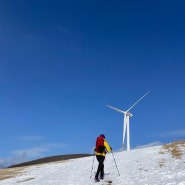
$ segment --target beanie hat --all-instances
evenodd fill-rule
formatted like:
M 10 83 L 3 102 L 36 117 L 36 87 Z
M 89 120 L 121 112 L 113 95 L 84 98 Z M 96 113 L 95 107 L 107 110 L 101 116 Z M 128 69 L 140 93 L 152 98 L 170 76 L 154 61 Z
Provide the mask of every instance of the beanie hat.
M 99 135 L 105 139 L 105 135 L 103 134 Z

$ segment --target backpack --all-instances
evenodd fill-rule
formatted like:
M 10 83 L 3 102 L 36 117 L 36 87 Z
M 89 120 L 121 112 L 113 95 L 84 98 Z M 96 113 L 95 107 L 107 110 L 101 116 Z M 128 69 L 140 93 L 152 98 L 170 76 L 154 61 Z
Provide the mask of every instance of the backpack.
M 96 143 L 96 151 L 99 153 L 103 153 L 105 150 L 104 142 L 104 138 L 99 136 L 98 138 L 97 136 Z

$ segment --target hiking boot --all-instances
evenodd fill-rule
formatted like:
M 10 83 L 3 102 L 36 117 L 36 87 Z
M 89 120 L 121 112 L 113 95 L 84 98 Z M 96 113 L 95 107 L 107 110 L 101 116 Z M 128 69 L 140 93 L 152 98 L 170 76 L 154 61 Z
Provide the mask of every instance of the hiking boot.
M 95 182 L 99 182 L 101 181 L 97 178 L 94 178 Z

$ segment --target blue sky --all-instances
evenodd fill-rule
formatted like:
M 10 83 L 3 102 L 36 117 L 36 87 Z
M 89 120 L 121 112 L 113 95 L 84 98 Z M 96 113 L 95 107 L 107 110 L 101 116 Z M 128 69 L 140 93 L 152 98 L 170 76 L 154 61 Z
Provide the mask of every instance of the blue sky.
M 1 128 L 0 141 L 0 166 L 47 156 L 72 153 L 90 153 L 95 143 L 96 137 L 103 132 L 106 136 L 107 140 L 114 150 L 120 149 L 122 143 L 123 115 L 106 107 L 107 104 L 126 110 L 147 91 L 152 90 L 142 101 L 133 108 L 131 112 L 134 116 L 130 120 L 131 148 L 158 143 L 170 142 L 185 138 L 185 117 L 184 113 L 185 97 L 185 12 L 185 2 L 178 0 L 150 1 L 144 0 L 138 1 L 134 0 L 128 1 L 79 1 L 71 0 L 67 1 L 35 0 L 31 1 L 19 0 L 0 0 L 0 82 L 1 86 L 0 97 L 0 124 Z

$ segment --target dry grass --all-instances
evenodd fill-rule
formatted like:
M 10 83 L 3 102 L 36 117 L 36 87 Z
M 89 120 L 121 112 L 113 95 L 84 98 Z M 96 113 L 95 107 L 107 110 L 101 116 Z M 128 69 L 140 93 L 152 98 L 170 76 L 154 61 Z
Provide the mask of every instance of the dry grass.
M 168 144 L 166 144 L 162 147 L 167 151 L 170 152 L 173 158 L 180 159 L 181 159 L 183 152 L 183 151 L 185 147 L 185 140 L 181 141 L 179 141 Z
M 163 145 L 163 147 L 161 151 L 159 151 L 159 154 L 163 155 L 164 154 L 167 152 L 169 152 L 171 154 L 172 158 L 181 159 L 185 149 L 185 140 L 181 140 L 183 141 L 179 141 Z M 166 162 L 166 160 L 165 159 L 161 159 L 160 161 L 159 159 L 159 165 L 160 167 L 164 167 Z
M 5 169 L 0 169 L 0 181 L 3 180 L 16 177 L 18 175 L 22 174 L 22 171 L 26 168 L 24 167 L 19 167 L 15 168 L 11 168 Z

